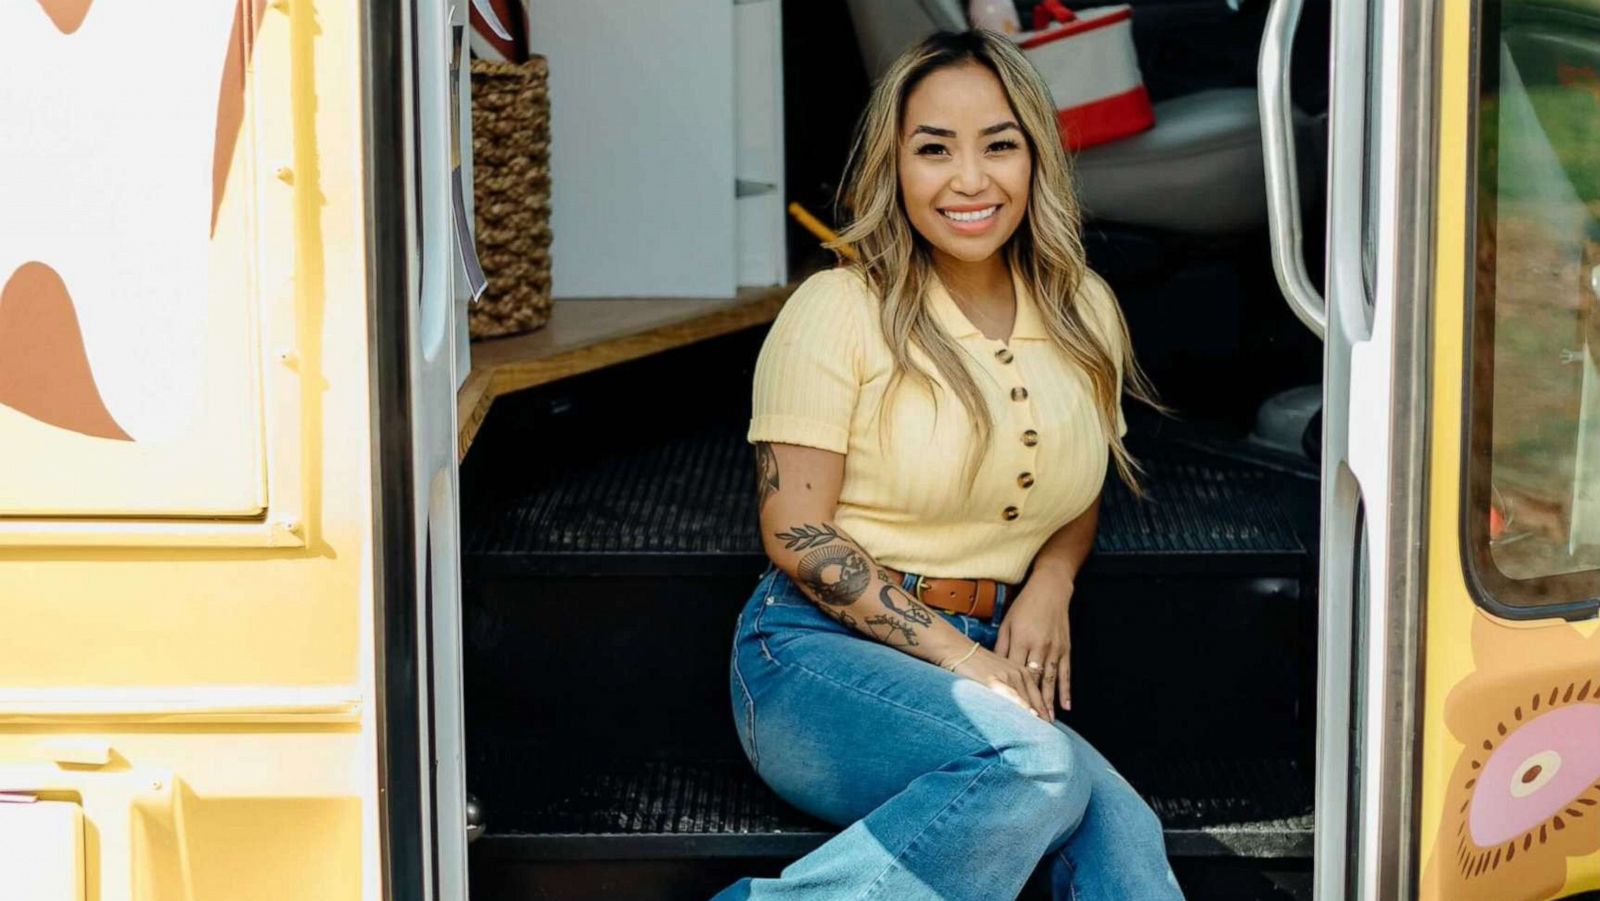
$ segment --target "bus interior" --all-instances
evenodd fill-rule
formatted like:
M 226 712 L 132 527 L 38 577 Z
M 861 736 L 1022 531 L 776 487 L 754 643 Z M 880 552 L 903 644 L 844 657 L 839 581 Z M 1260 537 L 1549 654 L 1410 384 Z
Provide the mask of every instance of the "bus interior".
M 1174 415 L 1162 416 L 1128 403 L 1129 444 L 1146 470 L 1148 499 L 1137 501 L 1112 473 L 1105 486 L 1097 544 L 1073 600 L 1073 709 L 1061 717 L 1105 751 L 1161 816 L 1176 871 L 1190 898 L 1310 898 L 1316 665 L 1321 344 L 1288 309 L 1272 270 L 1255 80 L 1266 0 L 1134 0 L 1134 42 L 1158 123 L 1153 130 L 1076 155 L 1089 263 L 1113 287 L 1129 323 L 1136 354 Z M 766 564 L 756 530 L 753 456 L 746 442 L 752 369 L 766 329 L 756 326 L 506 395 L 495 400 L 460 464 L 467 780 L 482 822 L 470 852 L 472 895 L 479 900 L 705 898 L 741 875 L 774 874 L 836 831 L 777 800 L 746 763 L 735 736 L 728 697 L 728 655 L 735 615 Z M 895 0 L 815 0 L 783 7 L 786 197 L 834 223 L 833 196 L 875 66 L 869 4 L 915 16 L 928 4 Z M 1292 80 L 1308 272 L 1321 273 L 1329 3 L 1308 2 L 1298 31 Z M 789 226 L 789 283 L 835 263 L 810 232 Z M 1022 897 L 1049 897 L 1037 878 Z

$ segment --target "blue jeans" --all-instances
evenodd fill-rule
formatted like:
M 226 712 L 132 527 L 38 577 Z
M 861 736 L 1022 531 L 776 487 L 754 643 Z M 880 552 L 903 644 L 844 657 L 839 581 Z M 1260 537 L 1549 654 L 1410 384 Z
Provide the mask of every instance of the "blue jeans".
M 734 714 L 742 746 L 761 778 L 790 805 L 844 829 L 775 878 L 744 878 L 723 890 L 712 901 L 752 898 L 806 901 L 1015 899 L 1041 859 L 1048 859 L 1053 899 L 1157 901 L 1183 898 L 1166 860 L 1161 824 L 1136 792 L 1087 742 L 1060 722 L 1048 725 L 1011 701 L 970 680 L 861 635 L 823 614 L 782 571 L 770 566 L 737 619 L 730 673 Z M 991 620 L 939 612 L 951 624 L 992 651 L 1006 607 L 1001 603 Z

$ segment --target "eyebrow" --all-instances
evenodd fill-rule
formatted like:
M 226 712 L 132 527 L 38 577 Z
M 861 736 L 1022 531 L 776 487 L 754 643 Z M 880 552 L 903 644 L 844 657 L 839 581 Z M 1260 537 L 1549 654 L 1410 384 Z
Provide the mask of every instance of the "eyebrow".
M 916 126 L 913 130 L 913 134 L 923 133 L 946 138 L 953 138 L 957 136 L 955 131 L 924 124 Z M 1020 131 L 1020 127 L 1013 121 L 1009 120 L 986 127 L 979 132 L 979 136 L 990 136 L 1008 130 L 1015 130 Z

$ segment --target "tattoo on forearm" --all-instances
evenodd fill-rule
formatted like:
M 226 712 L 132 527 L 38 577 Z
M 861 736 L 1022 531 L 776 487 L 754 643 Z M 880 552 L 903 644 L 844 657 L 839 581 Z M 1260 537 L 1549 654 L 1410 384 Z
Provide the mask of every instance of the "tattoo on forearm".
M 882 605 L 889 610 L 923 627 L 931 626 L 934 619 L 933 613 L 923 604 L 892 584 L 885 584 L 880 589 L 879 598 Z
M 866 617 L 865 621 L 871 634 L 882 643 L 892 646 L 915 646 L 919 644 L 916 634 L 907 624 L 900 620 L 885 614 L 876 614 Z
M 802 525 L 791 527 L 790 531 L 776 533 L 776 537 L 783 539 L 788 550 L 808 550 L 840 540 L 842 536 L 830 525 L 824 524 L 820 526 Z
M 854 630 L 857 628 L 857 621 L 846 609 L 823 606 L 819 608 L 827 615 L 831 616 L 847 628 Z
M 798 582 L 809 591 L 828 615 L 850 628 L 858 629 L 856 618 L 843 609 L 863 600 L 875 576 L 884 583 L 879 590 L 880 604 L 890 612 L 868 615 L 864 618 L 865 630 L 880 642 L 896 647 L 908 647 L 920 644 L 916 630 L 932 626 L 935 618 L 931 610 L 898 586 L 883 568 L 874 566 L 867 554 L 830 524 L 799 524 L 776 534 L 790 551 L 808 551 L 800 560 L 795 571 Z
M 864 555 L 856 549 L 845 544 L 827 544 L 813 551 L 801 559 L 797 568 L 797 574 L 802 584 L 812 589 L 821 602 L 834 606 L 847 606 L 858 600 L 870 585 L 872 572 Z
M 757 471 L 758 511 L 762 510 L 771 496 L 779 490 L 780 484 L 779 470 L 776 455 L 769 443 L 761 442 L 755 445 Z

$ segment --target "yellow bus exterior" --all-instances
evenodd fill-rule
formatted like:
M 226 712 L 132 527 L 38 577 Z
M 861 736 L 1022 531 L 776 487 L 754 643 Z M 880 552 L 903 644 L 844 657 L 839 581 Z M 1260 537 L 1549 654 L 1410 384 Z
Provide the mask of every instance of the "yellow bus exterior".
M 1513 738 L 1541 715 L 1595 706 L 1600 692 L 1600 626 L 1591 615 L 1573 622 L 1557 617 L 1512 620 L 1490 614 L 1476 601 L 1465 574 L 1462 537 L 1466 418 L 1470 408 L 1465 365 L 1470 341 L 1471 279 L 1480 264 L 1471 258 L 1474 202 L 1474 118 L 1479 112 L 1473 68 L 1475 3 L 1441 4 L 1436 249 L 1434 283 L 1425 621 L 1422 655 L 1423 703 L 1420 764 L 1419 859 L 1423 871 L 1418 896 L 1426 901 L 1559 898 L 1600 889 L 1600 772 L 1535 823 L 1510 822 L 1493 844 L 1476 841 L 1473 814 L 1483 806 L 1526 798 L 1561 767 L 1563 747 L 1519 746 Z M 1516 756 L 1510 782 L 1494 782 L 1491 762 L 1503 748 Z M 1480 40 L 1493 41 L 1498 37 L 1486 30 Z M 1572 757 L 1569 767 L 1585 765 Z
M 0 795 L 0 861 L 51 900 L 376 899 L 391 893 L 385 855 L 379 515 L 373 321 L 370 71 L 364 6 L 299 0 L 246 0 L 204 17 L 88 1 L 40 0 L 0 10 L 0 60 L 37 49 L 38 110 L 88 111 L 41 119 L 60 133 L 5 136 L 7 188 L 88 199 L 30 208 L 0 249 L 0 443 L 6 464 L 0 513 Z M 1546 820 L 1485 845 L 1472 840 L 1469 813 L 1491 760 L 1537 712 L 1589 703 L 1600 693 L 1600 627 L 1592 620 L 1498 618 L 1478 604 L 1463 569 L 1463 494 L 1473 185 L 1475 4 L 1440 3 L 1436 180 L 1420 736 L 1416 853 L 1423 900 L 1553 898 L 1600 889 L 1600 778 Z M 178 134 L 122 132 L 159 88 L 207 115 L 200 147 Z M 1560 765 L 1538 752 L 1516 762 L 1514 794 Z M 49 366 L 71 369 L 75 394 L 37 389 Z M 117 305 L 105 285 L 137 285 L 146 306 Z M 95 207 L 119 212 L 114 228 L 71 216 Z M 35 346 L 43 328 L 62 351 L 21 353 L 18 334 Z M 55 157 L 24 147 L 76 148 Z M 151 236 L 172 247 L 141 254 Z
M 11 180 L 44 181 L 63 201 L 90 182 L 102 192 L 89 203 L 126 209 L 174 245 L 187 271 L 149 271 L 115 247 L 119 232 L 92 221 L 13 221 L 12 249 L 77 243 L 84 254 L 39 252 L 4 268 L 3 330 L 59 323 L 61 297 L 14 275 L 48 265 L 64 286 L 96 376 L 106 379 L 105 354 L 165 368 L 140 389 L 153 395 L 112 400 L 112 384 L 86 394 L 54 398 L 29 395 L 16 353 L 0 366 L 0 436 L 7 462 L 0 516 L 0 787 L 37 803 L 7 806 L 0 846 L 8 873 L 0 894 L 100 901 L 187 899 L 351 899 L 382 897 L 374 672 L 373 509 L 361 7 L 356 4 L 244 0 L 207 15 L 179 4 L 12 3 L 0 12 L 0 43 L 33 43 L 55 62 L 27 79 L 61 114 L 46 137 L 35 123 L 4 140 Z M 189 419 L 169 429 L 95 435 L 91 413 L 137 420 L 140 405 L 161 404 L 162 377 L 204 381 Z M 130 147 L 184 142 L 156 109 L 168 102 L 206 111 L 201 147 L 170 147 L 187 168 L 148 171 Z M 150 282 L 154 307 L 122 320 L 94 294 L 94 266 L 123 266 L 122 283 Z M 186 496 L 186 484 L 222 483 L 240 499 L 221 511 Z M 163 333 L 169 313 L 205 323 L 200 350 Z M 64 856 L 13 860 L 5 850 L 27 836 L 68 849 Z M 75 155 L 46 161 L 23 151 L 24 143 L 75 147 Z M 249 471 L 232 473 L 218 456 L 243 443 Z M 140 122 L 148 106 L 150 129 L 106 134 L 113 125 Z M 24 242 L 23 229 L 70 231 Z M 170 98 L 139 93 L 146 84 L 177 92 Z M 42 870 L 81 858 L 78 873 Z M 139 345 L 134 352 L 104 349 L 108 340 Z M 182 310 L 163 310 L 162 283 Z

